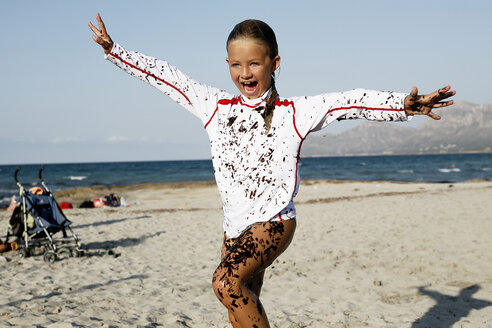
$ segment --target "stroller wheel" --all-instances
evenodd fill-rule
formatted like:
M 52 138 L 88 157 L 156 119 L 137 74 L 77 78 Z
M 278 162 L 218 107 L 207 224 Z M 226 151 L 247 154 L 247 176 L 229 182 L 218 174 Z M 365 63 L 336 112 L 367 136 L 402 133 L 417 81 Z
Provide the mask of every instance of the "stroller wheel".
M 25 248 L 21 248 L 20 250 L 19 248 L 19 256 L 23 258 L 26 258 L 30 256 L 30 252 L 29 249 Z
M 67 257 L 72 256 L 71 254 L 71 250 L 68 248 L 64 247 L 64 248 L 59 249 L 57 253 L 62 257 Z
M 81 255 L 78 249 L 74 248 L 72 249 L 71 250 L 71 256 L 73 257 L 77 257 L 81 256 Z
M 56 261 L 57 257 L 55 253 L 51 251 L 45 252 L 43 258 L 45 262 L 54 263 Z

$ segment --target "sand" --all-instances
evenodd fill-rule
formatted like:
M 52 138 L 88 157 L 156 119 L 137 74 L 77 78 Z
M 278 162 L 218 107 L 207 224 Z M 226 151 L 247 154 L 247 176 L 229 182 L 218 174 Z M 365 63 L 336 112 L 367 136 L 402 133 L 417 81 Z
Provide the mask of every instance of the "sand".
M 365 182 L 303 181 L 296 202 L 298 217 L 297 231 L 291 246 L 267 271 L 261 299 L 273 327 L 297 328 L 304 327 L 492 327 L 492 181 L 482 181 L 448 184 Z M 229 327 L 225 309 L 216 299 L 211 287 L 212 274 L 219 261 L 222 232 L 221 202 L 214 183 L 179 183 L 130 186 L 114 188 L 95 188 L 57 193 L 57 201 L 79 202 L 113 192 L 138 204 L 123 208 L 74 209 L 65 211 L 86 250 L 86 256 L 78 258 L 62 258 L 53 263 L 44 263 L 41 255 L 23 259 L 15 252 L 2 253 L 0 259 L 0 326 L 77 327 Z M 6 233 L 10 212 L 0 211 L 0 224 Z

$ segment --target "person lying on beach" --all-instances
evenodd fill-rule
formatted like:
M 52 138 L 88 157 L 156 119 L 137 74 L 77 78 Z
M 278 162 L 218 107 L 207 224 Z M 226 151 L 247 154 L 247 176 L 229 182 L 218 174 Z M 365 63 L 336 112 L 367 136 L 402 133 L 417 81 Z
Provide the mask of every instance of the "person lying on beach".
M 410 94 L 356 89 L 348 92 L 328 93 L 307 97 L 280 98 L 275 85 L 275 72 L 281 64 L 275 34 L 267 24 L 258 20 L 247 20 L 235 25 L 226 42 L 227 62 L 232 79 L 240 94 L 235 96 L 216 88 L 204 85 L 192 79 L 165 61 L 127 50 L 120 45 L 112 41 L 99 14 L 97 14 L 98 28 L 89 23 L 94 41 L 102 46 L 107 59 L 128 73 L 157 88 L 200 119 L 209 136 L 216 182 L 223 202 L 224 220 L 224 232 L 221 261 L 213 275 L 212 284 L 217 298 L 229 310 L 229 319 L 233 327 L 269 327 L 266 313 L 259 299 L 265 270 L 290 245 L 296 226 L 296 212 L 293 199 L 298 190 L 300 181 L 298 167 L 300 151 L 303 142 L 310 133 L 321 129 L 336 120 L 362 118 L 379 121 L 404 121 L 413 115 L 426 115 L 434 119 L 441 119 L 431 110 L 452 105 L 452 100 L 444 101 L 456 93 L 448 86 L 426 95 L 419 95 L 415 86 Z

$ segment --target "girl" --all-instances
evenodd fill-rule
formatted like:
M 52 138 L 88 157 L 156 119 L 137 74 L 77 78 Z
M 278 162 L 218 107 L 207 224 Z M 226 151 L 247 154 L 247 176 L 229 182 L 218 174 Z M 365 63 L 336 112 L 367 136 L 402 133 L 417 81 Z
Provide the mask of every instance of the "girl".
M 94 32 L 93 40 L 102 46 L 107 59 L 130 74 L 154 86 L 201 119 L 210 139 L 212 158 L 216 180 L 223 204 L 224 218 L 224 237 L 221 261 L 214 274 L 212 282 L 215 294 L 229 312 L 229 318 L 233 327 L 269 327 L 267 316 L 259 299 L 265 269 L 286 249 L 292 240 L 296 224 L 296 215 L 293 199 L 299 187 L 298 161 L 302 143 L 310 132 L 321 129 L 333 121 L 343 119 L 364 118 L 372 120 L 403 121 L 410 115 L 427 115 L 434 119 L 440 119 L 431 109 L 452 105 L 453 101 L 440 101 L 456 94 L 448 86 L 428 95 L 419 96 L 414 86 L 410 95 L 399 93 L 372 91 L 360 89 L 341 93 L 329 93 L 311 97 L 280 98 L 275 87 L 275 72 L 281 63 L 274 31 L 266 23 L 256 20 L 247 20 L 235 26 L 227 40 L 227 62 L 232 80 L 240 92 L 240 96 L 233 96 L 224 91 L 198 83 L 164 61 L 125 49 L 112 41 L 107 33 L 103 22 L 98 13 L 97 18 L 99 29 L 89 22 L 90 29 Z

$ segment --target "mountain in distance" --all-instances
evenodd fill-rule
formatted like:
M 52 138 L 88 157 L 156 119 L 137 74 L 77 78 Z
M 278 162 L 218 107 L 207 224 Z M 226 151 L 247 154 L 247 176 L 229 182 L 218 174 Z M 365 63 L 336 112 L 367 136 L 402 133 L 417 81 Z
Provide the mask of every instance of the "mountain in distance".
M 404 123 L 380 122 L 364 122 L 354 128 L 335 134 L 320 132 L 310 134 L 302 147 L 301 156 L 305 157 L 328 156 L 394 155 L 413 154 L 459 153 L 484 152 L 492 152 L 492 104 L 479 105 L 463 102 L 457 102 L 451 107 L 435 111 L 442 117 L 438 122 L 427 117 L 418 128 L 406 127 Z

